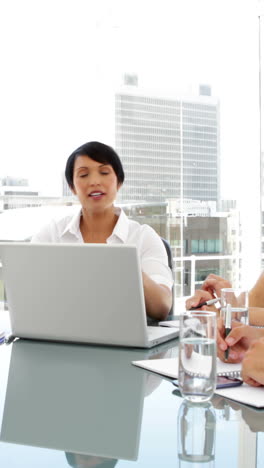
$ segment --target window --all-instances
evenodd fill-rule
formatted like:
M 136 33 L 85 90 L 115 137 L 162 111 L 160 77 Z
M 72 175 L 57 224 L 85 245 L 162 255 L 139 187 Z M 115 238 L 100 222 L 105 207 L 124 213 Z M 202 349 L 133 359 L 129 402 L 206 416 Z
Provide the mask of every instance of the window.
M 192 253 L 201 253 L 199 254 L 206 253 L 221 253 L 223 249 L 223 243 L 221 239 L 214 239 L 216 240 L 210 239 L 206 239 L 208 240 L 192 240 L 191 249 L 192 247 Z
M 131 217 L 151 225 L 171 243 L 174 260 L 176 296 L 189 295 L 194 285 L 186 286 L 185 267 L 189 272 L 188 278 L 194 278 L 189 256 L 204 256 L 203 271 L 221 271 L 234 285 L 252 284 L 260 271 L 261 243 L 260 182 L 264 185 L 264 172 L 259 176 L 259 143 L 261 139 L 261 158 L 264 165 L 263 69 L 263 51 L 258 51 L 259 31 L 263 45 L 263 15 L 258 16 L 260 2 L 253 0 L 224 2 L 220 0 L 181 0 L 130 2 L 106 0 L 95 2 L 67 2 L 60 0 L 55 2 L 15 1 L 2 3 L 0 37 L 3 46 L 1 84 L 5 92 L 1 99 L 0 176 L 0 220 L 9 211 L 25 207 L 24 221 L 34 233 L 44 221 L 29 213 L 34 205 L 60 206 L 77 202 L 65 185 L 63 174 L 66 159 L 73 150 L 86 141 L 99 140 L 114 146 L 123 161 L 126 179 L 117 202 L 126 208 Z M 259 133 L 259 67 L 262 63 L 262 127 Z M 10 241 L 22 227 L 10 223 Z M 5 223 L 0 221 L 0 240 L 4 239 L 2 227 Z M 219 260 L 209 258 L 218 255 Z
M 198 253 L 199 251 L 199 241 L 197 240 L 192 240 L 192 244 L 191 242 L 192 248 L 191 246 L 192 253 Z
M 211 274 L 219 275 L 219 273 L 220 273 L 218 269 L 199 269 L 199 267 L 196 271 L 195 278 L 196 282 L 202 283 L 210 273 Z

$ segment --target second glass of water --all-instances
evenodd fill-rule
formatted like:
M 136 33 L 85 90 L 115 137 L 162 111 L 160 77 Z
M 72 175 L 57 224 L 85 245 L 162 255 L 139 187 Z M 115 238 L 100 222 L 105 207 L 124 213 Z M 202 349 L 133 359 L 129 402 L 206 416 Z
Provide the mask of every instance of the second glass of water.
M 231 320 L 242 323 L 242 324 L 247 325 L 249 320 L 248 301 L 248 291 L 242 289 L 230 288 L 222 288 L 221 291 L 221 315 L 223 319 L 225 319 L 228 305 L 230 306 L 231 314 Z
M 182 315 L 180 322 L 179 366 L 179 371 L 178 380 L 180 392 L 184 398 L 190 401 L 199 403 L 209 400 L 214 393 L 216 384 L 216 313 L 207 311 L 193 311 Z

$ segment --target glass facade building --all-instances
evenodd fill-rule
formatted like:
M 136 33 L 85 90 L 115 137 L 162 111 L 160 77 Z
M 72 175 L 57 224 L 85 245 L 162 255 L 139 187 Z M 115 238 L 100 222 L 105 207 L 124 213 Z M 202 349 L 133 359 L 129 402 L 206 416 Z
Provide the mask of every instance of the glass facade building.
M 116 150 L 122 159 L 126 175 L 126 182 L 120 194 L 121 202 L 138 201 L 161 201 L 171 198 L 184 198 L 207 201 L 219 201 L 219 105 L 217 99 L 210 96 L 201 95 L 194 98 L 165 98 L 140 94 L 131 87 L 115 94 L 115 108 Z

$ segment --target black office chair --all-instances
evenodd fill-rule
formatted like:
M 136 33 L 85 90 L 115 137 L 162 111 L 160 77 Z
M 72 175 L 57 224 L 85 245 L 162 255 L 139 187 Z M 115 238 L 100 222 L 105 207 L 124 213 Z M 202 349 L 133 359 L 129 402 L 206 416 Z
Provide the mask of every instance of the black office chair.
M 162 242 L 163 241 L 164 246 L 165 246 L 168 258 L 168 263 L 173 275 L 173 261 L 171 249 L 170 245 L 168 241 L 162 237 L 161 238 Z M 174 301 L 174 283 L 173 281 L 172 294 L 172 306 L 170 311 L 168 315 L 173 315 Z M 174 282 L 174 277 L 173 280 Z
M 161 239 L 163 242 L 164 246 L 165 246 L 168 258 L 168 264 L 171 270 L 173 271 L 172 259 L 172 255 L 171 248 L 169 242 L 165 239 L 161 237 Z

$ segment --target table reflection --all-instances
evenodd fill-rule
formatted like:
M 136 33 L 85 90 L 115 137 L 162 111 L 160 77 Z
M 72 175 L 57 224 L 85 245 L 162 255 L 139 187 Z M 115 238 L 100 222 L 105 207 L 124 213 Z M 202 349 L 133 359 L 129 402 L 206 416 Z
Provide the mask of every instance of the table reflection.
M 246 424 L 252 432 L 264 432 L 264 410 L 240 404 L 232 400 L 216 395 L 215 395 L 212 401 L 213 406 L 217 409 L 222 410 L 222 416 L 225 420 L 230 421 L 231 417 L 230 409 L 237 413 L 237 417 L 238 421 L 241 418 Z
M 74 468 L 114 468 L 116 465 L 118 461 L 117 459 L 112 459 L 108 458 L 89 455 L 84 455 L 72 453 L 66 453 L 66 458 L 69 465 L 70 466 Z
M 170 344 L 161 345 L 154 350 L 136 350 L 104 347 L 49 343 L 24 340 L 13 342 L 1 431 L 1 441 L 19 444 L 63 450 L 70 466 L 93 467 L 114 467 L 118 459 L 137 460 L 138 454 L 144 397 L 155 389 L 161 380 L 156 378 L 155 382 L 143 371 L 131 365 L 131 361 L 165 356 Z

